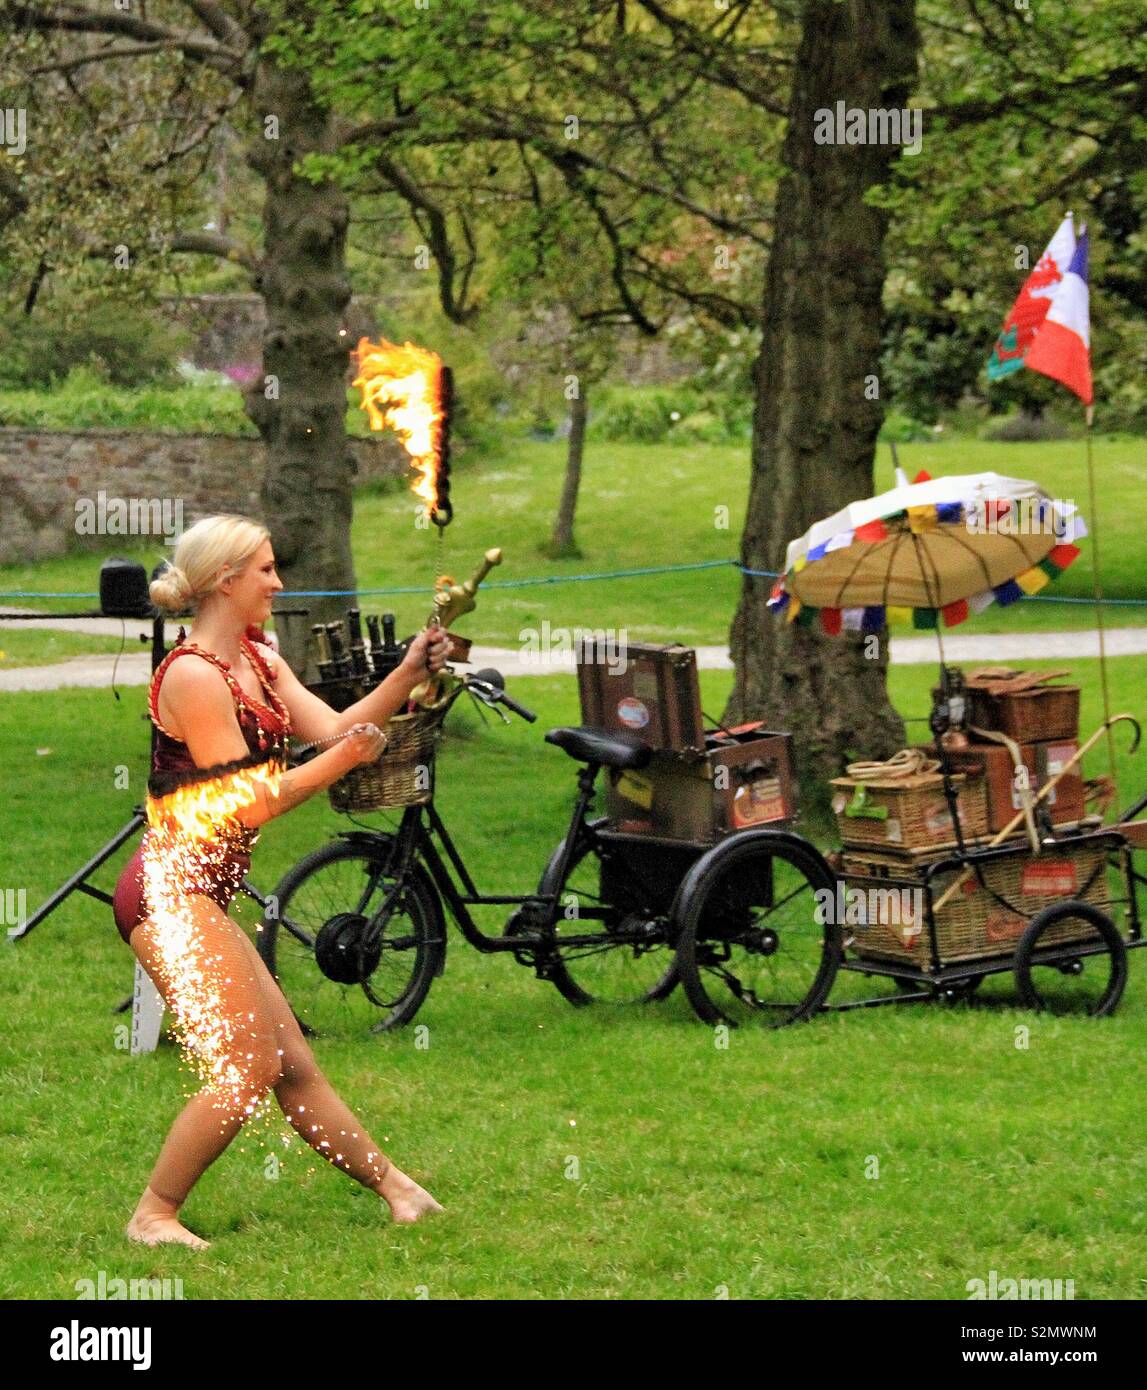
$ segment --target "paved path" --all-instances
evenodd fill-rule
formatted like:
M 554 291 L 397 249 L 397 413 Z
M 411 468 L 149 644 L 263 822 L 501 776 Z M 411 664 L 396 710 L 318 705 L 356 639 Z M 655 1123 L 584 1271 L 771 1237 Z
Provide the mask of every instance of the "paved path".
M 98 618 L 60 622 L 49 618 L 5 623 L 0 615 L 0 627 L 47 628 L 119 637 L 126 628 L 127 640 L 118 660 L 114 653 L 81 656 L 47 666 L 0 671 L 0 691 L 37 690 L 84 686 L 106 687 L 112 684 L 113 667 L 116 685 L 146 685 L 150 676 L 150 651 L 141 647 L 137 634 L 151 638 L 151 623 Z M 946 635 L 943 649 L 948 660 L 966 663 L 1098 657 L 1098 634 L 1091 629 L 1072 632 Z M 530 657 L 515 649 L 475 646 L 471 653 L 471 669 L 494 665 L 508 678 L 575 671 L 573 654 Z M 892 637 L 891 660 L 896 665 L 933 664 L 939 659 L 935 636 Z M 1107 630 L 1106 649 L 1110 656 L 1147 654 L 1147 626 Z M 701 669 L 732 669 L 726 646 L 703 646 L 696 648 Z M 0 608 L 0 614 L 22 611 Z

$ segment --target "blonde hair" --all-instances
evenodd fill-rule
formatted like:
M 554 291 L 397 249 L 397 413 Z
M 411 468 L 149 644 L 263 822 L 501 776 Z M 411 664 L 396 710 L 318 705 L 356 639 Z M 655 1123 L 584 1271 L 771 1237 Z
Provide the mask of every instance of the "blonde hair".
M 149 587 L 149 594 L 156 607 L 172 613 L 195 610 L 218 586 L 222 579 L 241 572 L 261 545 L 270 538 L 268 530 L 261 524 L 241 515 L 223 514 L 203 518 L 183 533 L 178 540 L 173 559 Z

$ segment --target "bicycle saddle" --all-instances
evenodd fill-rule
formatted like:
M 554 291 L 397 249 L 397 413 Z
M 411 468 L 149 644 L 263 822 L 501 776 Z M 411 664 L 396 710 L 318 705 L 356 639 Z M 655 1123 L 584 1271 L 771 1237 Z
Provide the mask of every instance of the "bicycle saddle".
M 551 728 L 545 735 L 545 741 L 557 746 L 579 761 L 618 768 L 642 768 L 649 763 L 653 749 L 636 735 L 587 726 Z

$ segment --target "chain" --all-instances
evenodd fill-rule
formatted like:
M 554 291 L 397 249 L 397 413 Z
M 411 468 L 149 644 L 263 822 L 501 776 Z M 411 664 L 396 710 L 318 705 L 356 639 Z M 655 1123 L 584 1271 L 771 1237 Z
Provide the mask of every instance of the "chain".
M 291 756 L 297 756 L 302 753 L 316 749 L 328 744 L 332 744 L 347 738 L 354 731 L 348 730 L 343 732 L 301 744 L 291 746 L 288 750 Z M 380 730 L 384 739 L 388 741 L 384 730 Z

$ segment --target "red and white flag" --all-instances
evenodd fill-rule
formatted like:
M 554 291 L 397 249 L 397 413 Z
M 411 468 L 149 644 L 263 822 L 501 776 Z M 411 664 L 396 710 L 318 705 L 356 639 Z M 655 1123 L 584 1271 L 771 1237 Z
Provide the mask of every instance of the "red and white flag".
M 1034 339 L 1025 359 L 1026 366 L 1062 383 L 1090 407 L 1093 400 L 1089 340 L 1088 239 L 1084 229 L 1079 238 L 1069 266 L 1056 288 L 1046 316 L 1034 335 Z
M 1065 217 L 1028 277 L 1008 314 L 992 352 L 987 369 L 989 380 L 996 381 L 1021 369 L 1024 365 L 1037 332 L 1044 322 L 1053 299 L 1071 263 L 1077 244 L 1071 212 Z

